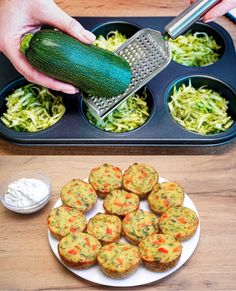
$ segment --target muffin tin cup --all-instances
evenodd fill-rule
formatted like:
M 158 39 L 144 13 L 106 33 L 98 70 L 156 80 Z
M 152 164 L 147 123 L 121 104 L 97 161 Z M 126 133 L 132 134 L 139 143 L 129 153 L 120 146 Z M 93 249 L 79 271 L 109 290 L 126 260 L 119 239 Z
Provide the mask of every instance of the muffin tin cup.
M 110 133 L 114 135 L 127 135 L 128 133 L 140 130 L 149 123 L 153 116 L 155 109 L 155 102 L 153 93 L 151 92 L 149 87 L 147 86 L 145 86 L 145 87 L 138 90 L 135 94 L 139 95 L 137 96 L 142 96 L 145 91 L 147 97 L 146 100 L 149 110 L 149 116 L 145 122 L 140 126 L 139 127 L 126 132 L 122 132 L 118 133 L 110 131 L 105 131 L 105 132 Z M 89 123 L 90 126 L 94 129 L 104 132 L 104 131 L 89 121 L 86 116 L 87 108 L 88 108 L 86 104 L 84 102 L 82 98 L 81 100 L 82 104 L 81 105 L 82 114 L 84 118 L 85 121 Z
M 229 86 L 224 82 L 214 77 L 209 76 L 205 75 L 188 75 L 190 76 L 185 76 L 173 82 L 167 89 L 165 96 L 166 111 L 168 112 L 169 116 L 181 129 L 197 135 L 201 135 L 204 137 L 208 137 L 212 135 L 213 137 L 218 136 L 224 136 L 224 132 L 213 134 L 204 135 L 200 133 L 191 131 L 185 128 L 178 123 L 172 116 L 168 107 L 168 103 L 171 99 L 173 92 L 174 86 L 178 90 L 183 84 L 188 86 L 190 81 L 193 87 L 197 89 L 204 86 L 204 88 L 208 89 L 212 89 L 214 91 L 218 93 L 225 99 L 229 102 L 228 105 L 228 113 L 232 118 L 234 120 L 234 124 L 226 131 L 229 133 L 233 133 L 236 129 L 235 120 L 236 122 L 236 91 Z
M 192 33 L 199 32 L 203 32 L 207 33 L 208 36 L 212 36 L 216 41 L 217 44 L 221 46 L 221 47 L 218 52 L 220 55 L 220 56 L 219 60 L 214 63 L 204 66 L 198 67 L 198 68 L 207 67 L 215 64 L 224 56 L 226 47 L 227 45 L 227 40 L 225 37 L 219 30 L 212 26 L 201 22 L 198 22 L 194 24 L 186 33 L 190 32 Z M 172 61 L 182 66 L 190 68 L 189 67 L 182 64 L 180 64 L 175 61 Z M 192 68 L 196 68 L 197 67 L 190 67 Z
M 149 119 L 140 127 L 134 130 L 124 133 L 119 133 L 107 132 L 97 128 L 90 123 L 86 118 L 84 112 L 84 105 L 80 94 L 72 95 L 63 94 L 63 98 L 66 108 L 66 112 L 62 118 L 56 124 L 49 128 L 35 133 L 23 133 L 7 128 L 0 120 L 0 135 L 3 139 L 17 144 L 28 145 L 60 145 L 85 146 L 156 146 L 217 145 L 232 141 L 236 136 L 236 124 L 221 134 L 203 135 L 188 131 L 174 121 L 169 112 L 167 104 L 169 95 L 173 86 L 177 86 L 191 78 L 195 80 L 192 84 L 200 85 L 206 82 L 218 91 L 222 92 L 223 96 L 229 100 L 230 112 L 235 121 L 235 116 L 236 106 L 235 102 L 236 78 L 234 70 L 236 66 L 236 56 L 233 42 L 229 34 L 220 26 L 214 23 L 208 24 L 196 23 L 192 29 L 197 30 L 205 31 L 216 38 L 222 46 L 222 56 L 216 63 L 203 67 L 187 67 L 171 61 L 167 68 L 160 73 L 147 84 L 150 108 L 151 113 Z M 92 31 L 97 35 L 101 34 L 105 35 L 112 30 L 117 30 L 129 37 L 138 30 L 144 28 L 149 28 L 164 31 L 164 26 L 174 18 L 168 17 L 126 17 L 122 18 L 112 17 L 83 17 L 78 19 L 83 26 Z M 0 87 L 2 88 L 0 92 L 0 110 L 1 116 L 5 109 L 5 98 L 12 90 L 17 88 L 26 81 L 20 77 L 8 60 L 0 53 Z M 11 81 L 18 78 L 20 79 L 14 82 Z
M 22 78 L 15 79 L 0 90 L 0 116 L 2 116 L 4 112 L 6 112 L 7 109 L 6 104 L 6 97 L 13 93 L 13 91 L 19 88 L 27 85 L 30 84 L 25 78 L 21 77 Z M 43 130 L 41 130 L 34 132 L 20 132 L 18 133 L 26 136 L 31 135 L 37 135 L 48 130 L 53 130 L 53 128 L 59 125 L 63 120 L 66 113 L 61 117 L 61 119 L 60 120 L 50 127 Z M 63 103 L 66 107 L 68 97 L 65 93 L 58 92 L 51 90 L 51 92 L 56 95 L 54 96 L 61 95 L 63 98 Z M 6 127 L 0 119 L 0 130 Z M 12 128 L 7 128 L 13 133 L 16 131 Z
M 103 35 L 105 38 L 109 32 L 114 31 L 118 31 L 122 34 L 129 38 L 132 36 L 142 28 L 140 25 L 125 21 L 109 21 L 111 22 L 106 22 L 93 27 L 91 31 L 98 37 L 99 35 Z

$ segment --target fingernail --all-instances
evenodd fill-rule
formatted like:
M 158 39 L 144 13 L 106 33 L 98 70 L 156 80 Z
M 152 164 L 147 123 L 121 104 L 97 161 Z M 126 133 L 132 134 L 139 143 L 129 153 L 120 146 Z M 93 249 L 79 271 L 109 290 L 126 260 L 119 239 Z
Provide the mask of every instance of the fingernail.
M 65 92 L 67 94 L 75 94 L 79 92 L 79 89 L 75 88 L 74 89 L 64 90 L 62 91 Z
M 88 40 L 93 42 L 94 40 L 95 42 L 96 37 L 93 33 L 87 30 L 83 30 L 82 34 L 83 34 L 84 37 Z
M 211 19 L 202 20 L 206 23 L 207 23 L 211 22 L 215 20 L 215 18 L 209 18 Z

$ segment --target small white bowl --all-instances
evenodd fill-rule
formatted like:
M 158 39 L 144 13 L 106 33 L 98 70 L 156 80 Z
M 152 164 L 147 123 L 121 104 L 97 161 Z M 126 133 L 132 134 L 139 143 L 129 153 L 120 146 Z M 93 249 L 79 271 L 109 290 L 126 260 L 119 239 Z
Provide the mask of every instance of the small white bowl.
M 49 178 L 44 175 L 40 173 L 33 172 L 27 171 L 25 171 L 11 177 L 7 180 L 3 184 L 0 189 L 0 196 L 2 204 L 8 209 L 17 213 L 26 214 L 28 214 L 36 212 L 41 209 L 47 204 L 51 197 L 52 187 Z M 8 187 L 9 184 L 22 178 L 31 179 L 33 178 L 41 181 L 47 186 L 48 190 L 47 196 L 43 199 L 35 204 L 31 206 L 25 206 L 27 207 L 21 206 L 14 206 L 7 203 L 5 199 L 5 195 L 7 191 Z

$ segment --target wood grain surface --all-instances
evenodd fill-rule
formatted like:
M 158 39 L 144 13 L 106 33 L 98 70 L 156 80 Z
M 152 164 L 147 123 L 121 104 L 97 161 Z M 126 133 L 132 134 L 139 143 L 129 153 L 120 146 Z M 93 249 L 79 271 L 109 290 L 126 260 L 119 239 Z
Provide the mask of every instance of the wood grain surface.
M 174 16 L 181 12 L 189 4 L 189 0 L 150 0 L 146 1 L 136 0 L 112 0 L 108 1 L 100 0 L 82 0 L 78 1 L 72 0 L 57 0 L 56 3 L 69 14 L 73 16 Z M 215 147 L 201 148 L 184 148 L 161 148 L 163 147 L 155 148 L 143 148 L 145 147 L 136 148 L 128 147 L 130 148 L 114 147 L 103 148 L 95 147 L 55 147 L 27 147 L 10 144 L 4 141 L 0 141 L 0 156 L 15 155 L 59 155 L 96 154 L 199 154 L 214 154 L 216 151 L 221 153 L 225 151 L 231 156 L 235 155 L 235 143 L 216 149 Z M 236 43 L 236 33 L 235 24 L 225 17 L 220 17 L 215 21 L 224 27 L 231 35 Z
M 21 170 L 39 171 L 45 173 L 51 179 L 53 191 L 51 200 L 40 212 L 29 215 L 22 215 L 11 212 L 0 205 L 0 260 L 1 264 L 0 279 L 0 290 L 114 290 L 114 288 L 101 286 L 85 281 L 74 275 L 60 264 L 50 249 L 47 236 L 47 226 L 46 221 L 48 213 L 59 197 L 60 190 L 64 183 L 74 178 L 87 178 L 91 168 L 105 162 L 111 163 L 124 169 L 134 162 L 143 162 L 154 166 L 162 177 L 180 183 L 196 205 L 200 216 L 201 228 L 200 240 L 197 248 L 192 257 L 187 261 L 185 265 L 176 272 L 162 280 L 147 286 L 141 286 L 124 290 L 215 290 L 235 290 L 236 284 L 236 199 L 235 183 L 236 169 L 236 162 L 233 158 L 226 163 L 223 155 L 206 155 L 204 156 L 193 156 L 186 158 L 182 156 L 96 156 L 77 157 L 73 156 L 33 157 L 1 157 L 0 162 L 1 173 L 0 178 L 0 186 L 8 178 Z

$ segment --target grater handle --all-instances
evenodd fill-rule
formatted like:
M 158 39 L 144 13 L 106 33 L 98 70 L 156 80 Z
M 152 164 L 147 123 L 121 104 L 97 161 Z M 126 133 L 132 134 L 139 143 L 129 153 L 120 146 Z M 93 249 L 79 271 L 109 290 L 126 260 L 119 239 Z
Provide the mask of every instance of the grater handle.
M 169 36 L 173 39 L 177 38 L 179 35 L 183 33 L 189 28 L 197 21 L 208 11 L 219 2 L 221 1 L 219 0 L 200 0 L 195 2 L 188 7 L 168 24 L 166 25 L 165 30 Z

